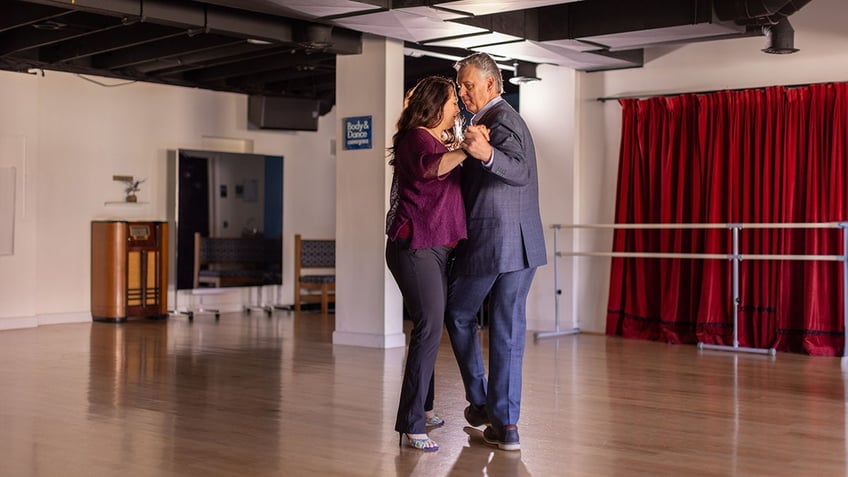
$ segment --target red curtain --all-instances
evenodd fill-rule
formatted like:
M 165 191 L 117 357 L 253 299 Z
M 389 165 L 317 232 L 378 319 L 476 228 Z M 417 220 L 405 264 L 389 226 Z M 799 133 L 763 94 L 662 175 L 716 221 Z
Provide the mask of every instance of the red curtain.
M 621 101 L 623 119 L 615 219 L 617 223 L 726 223 L 835 222 L 848 220 L 848 82 L 793 88 L 782 87 Z M 692 259 L 613 258 L 606 333 L 676 343 L 733 344 L 732 268 L 730 260 Z M 743 260 L 739 269 L 738 346 L 825 355 L 840 355 L 843 345 L 841 264 L 837 262 L 786 260 Z M 616 229 L 612 251 L 706 253 L 728 254 L 732 249 L 729 229 L 678 229 L 650 230 Z M 751 229 L 740 231 L 740 251 L 744 254 L 842 254 L 840 229 Z

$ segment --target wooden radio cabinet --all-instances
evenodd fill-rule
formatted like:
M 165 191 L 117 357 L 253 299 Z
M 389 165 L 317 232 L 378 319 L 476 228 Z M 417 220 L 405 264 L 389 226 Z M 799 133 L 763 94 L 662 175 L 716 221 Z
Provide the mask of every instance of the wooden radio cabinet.
M 168 317 L 167 304 L 167 222 L 143 221 L 136 222 L 111 220 L 107 221 L 92 221 L 91 226 L 91 310 L 94 321 L 122 322 L 132 318 L 164 318 Z

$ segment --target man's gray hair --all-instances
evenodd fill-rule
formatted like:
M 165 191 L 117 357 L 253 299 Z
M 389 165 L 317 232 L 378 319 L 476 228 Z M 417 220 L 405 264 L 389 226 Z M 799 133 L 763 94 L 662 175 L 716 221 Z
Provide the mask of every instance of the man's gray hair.
M 474 66 L 482 73 L 484 77 L 489 76 L 495 79 L 497 89 L 499 94 L 503 94 L 503 80 L 501 72 L 496 62 L 487 53 L 479 52 L 470 55 L 458 61 L 454 64 L 454 68 L 457 72 L 462 68 L 466 66 Z

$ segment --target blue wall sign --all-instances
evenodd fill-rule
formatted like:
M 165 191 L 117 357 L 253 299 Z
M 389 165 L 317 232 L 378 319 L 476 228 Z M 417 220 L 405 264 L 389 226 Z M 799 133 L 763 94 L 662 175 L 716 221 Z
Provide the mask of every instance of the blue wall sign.
M 363 149 L 372 149 L 372 116 L 361 116 L 359 117 L 344 118 L 344 133 L 345 135 L 344 148 L 348 150 Z

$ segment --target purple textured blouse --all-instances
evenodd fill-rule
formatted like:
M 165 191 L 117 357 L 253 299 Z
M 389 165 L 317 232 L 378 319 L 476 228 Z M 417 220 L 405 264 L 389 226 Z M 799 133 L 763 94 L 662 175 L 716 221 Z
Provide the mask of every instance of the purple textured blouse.
M 390 240 L 397 239 L 399 230 L 408 222 L 411 226 L 412 232 L 410 248 L 414 249 L 431 248 L 437 246 L 455 244 L 458 240 L 466 238 L 466 221 L 460 181 L 461 168 L 457 167 L 448 173 L 441 176 L 437 175 L 441 156 L 449 151 L 445 146 L 424 129 L 416 128 L 404 134 L 399 140 L 394 153 L 394 181 L 396 181 L 396 196 L 392 193 L 390 211 L 394 211 L 394 217 L 387 225 L 387 234 Z

